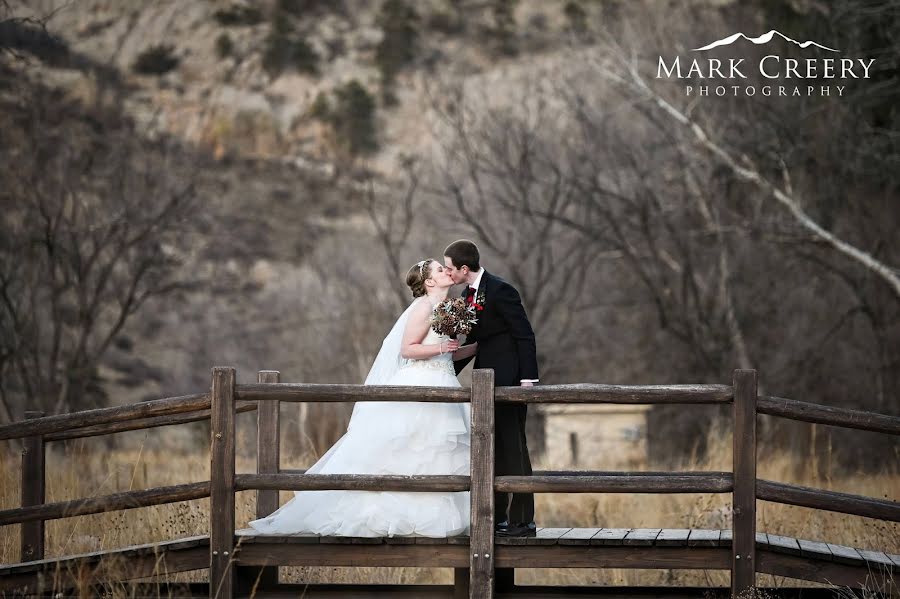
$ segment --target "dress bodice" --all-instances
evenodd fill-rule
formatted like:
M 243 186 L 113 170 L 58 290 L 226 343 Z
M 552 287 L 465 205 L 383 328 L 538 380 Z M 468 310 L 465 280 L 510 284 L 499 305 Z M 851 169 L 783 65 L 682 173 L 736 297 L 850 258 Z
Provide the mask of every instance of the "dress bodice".
M 433 328 L 429 328 L 428 332 L 426 336 L 423 341 L 423 344 L 436 344 L 447 341 L 451 338 L 446 335 L 442 335 L 435 332 Z
M 447 371 L 455 376 L 455 371 L 452 359 L 452 355 L 450 352 L 424 359 L 416 359 L 408 360 L 403 368 L 424 368 Z M 425 345 L 435 345 L 450 340 L 450 336 L 438 334 L 433 328 L 429 327 L 428 332 L 422 342 Z

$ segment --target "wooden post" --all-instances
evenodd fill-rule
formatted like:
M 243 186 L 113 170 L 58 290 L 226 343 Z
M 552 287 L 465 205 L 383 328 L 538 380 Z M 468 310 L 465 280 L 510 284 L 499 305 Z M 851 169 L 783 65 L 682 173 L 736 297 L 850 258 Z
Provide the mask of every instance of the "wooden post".
M 753 370 L 735 370 L 733 377 L 734 392 L 733 413 L 734 419 L 733 442 L 733 469 L 734 479 L 733 502 L 732 559 L 732 596 L 750 597 L 755 585 L 756 558 L 755 551 L 756 510 L 756 424 L 757 372 Z
M 235 520 L 235 406 L 234 401 L 235 369 L 228 367 L 213 367 L 212 372 L 212 382 L 210 392 L 211 405 L 210 532 L 210 559 L 209 580 L 210 598 L 232 599 L 234 590 L 234 571 L 232 567 Z
M 259 400 L 257 408 L 258 431 L 257 436 L 257 472 L 261 474 L 278 474 L 280 469 L 280 433 L 279 412 L 280 402 L 276 400 Z M 278 585 L 278 565 L 270 566 L 239 568 L 240 577 L 249 591 L 258 580 L 258 589 L 270 588 Z M 271 515 L 279 506 L 279 490 L 257 490 L 256 519 Z M 280 371 L 263 370 L 258 372 L 258 383 L 280 383 Z
M 21 467 L 21 507 L 40 505 L 45 502 L 45 447 L 42 434 L 23 438 L 23 443 Z M 23 522 L 20 529 L 20 562 L 31 561 L 44 559 L 44 538 L 45 524 L 43 520 Z M 25 411 L 25 419 L 31 419 L 43 417 L 45 413 L 41 411 Z
M 471 511 L 470 553 L 470 598 L 475 599 L 491 599 L 494 594 L 494 421 L 494 371 L 489 369 L 478 369 L 473 372 L 472 381 L 471 417 L 471 485 L 470 489 Z

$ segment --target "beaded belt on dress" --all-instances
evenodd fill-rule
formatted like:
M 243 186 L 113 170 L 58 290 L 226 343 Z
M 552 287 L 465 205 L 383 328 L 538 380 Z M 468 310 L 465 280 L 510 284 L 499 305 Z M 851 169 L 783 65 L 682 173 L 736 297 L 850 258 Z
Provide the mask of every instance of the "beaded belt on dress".
M 403 368 L 423 368 L 432 370 L 445 371 L 454 376 L 456 375 L 454 366 L 452 360 L 441 359 L 443 360 L 411 360 L 405 364 Z

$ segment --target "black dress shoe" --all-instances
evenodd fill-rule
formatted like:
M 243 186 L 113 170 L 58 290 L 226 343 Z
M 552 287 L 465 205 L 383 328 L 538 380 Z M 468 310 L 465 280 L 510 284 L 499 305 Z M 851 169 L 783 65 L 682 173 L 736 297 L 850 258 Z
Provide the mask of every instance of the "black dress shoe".
M 506 537 L 536 537 L 536 527 L 534 522 L 529 523 L 521 523 L 519 524 L 506 526 L 502 531 L 498 528 L 497 532 L 497 536 Z

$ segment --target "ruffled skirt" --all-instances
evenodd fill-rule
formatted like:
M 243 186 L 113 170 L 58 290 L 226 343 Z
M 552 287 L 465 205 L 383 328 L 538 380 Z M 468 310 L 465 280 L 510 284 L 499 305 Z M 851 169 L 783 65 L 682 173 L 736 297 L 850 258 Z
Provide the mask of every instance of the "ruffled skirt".
M 415 402 L 358 402 L 355 406 L 347 431 L 307 472 L 311 474 L 436 475 L 465 475 L 469 474 L 470 436 L 470 404 Z M 388 537 L 397 535 L 439 537 L 469 534 L 470 502 L 467 492 L 297 491 L 295 497 L 270 515 L 250 522 L 251 527 L 263 534 L 309 533 L 331 536 Z M 460 387 L 459 382 L 451 370 L 420 366 L 401 368 L 389 384 L 394 385 Z

